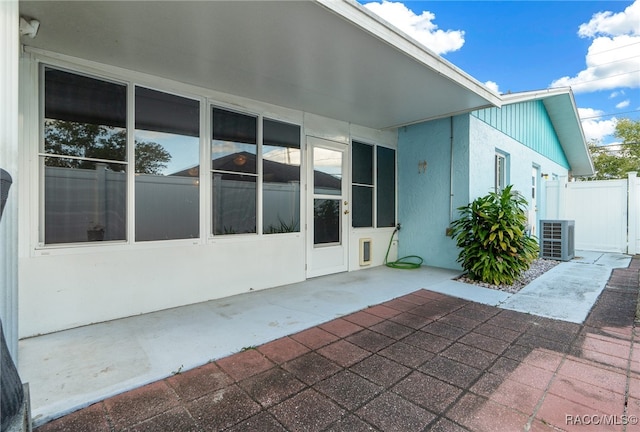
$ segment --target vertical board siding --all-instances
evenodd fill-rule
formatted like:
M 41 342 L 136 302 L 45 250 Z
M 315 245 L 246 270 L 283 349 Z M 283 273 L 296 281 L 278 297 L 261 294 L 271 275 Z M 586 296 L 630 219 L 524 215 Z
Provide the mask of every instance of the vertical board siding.
M 5 208 L 0 223 L 0 316 L 8 349 L 16 363 L 18 346 L 18 233 L 17 181 L 18 163 L 18 74 L 19 46 L 18 30 L 19 10 L 17 1 L 0 1 L 0 163 L 0 167 L 10 174 L 13 184 L 9 190 Z
M 542 101 L 537 100 L 509 105 L 499 108 L 488 108 L 471 112 L 473 116 L 497 129 L 526 146 L 568 169 L 570 166 Z

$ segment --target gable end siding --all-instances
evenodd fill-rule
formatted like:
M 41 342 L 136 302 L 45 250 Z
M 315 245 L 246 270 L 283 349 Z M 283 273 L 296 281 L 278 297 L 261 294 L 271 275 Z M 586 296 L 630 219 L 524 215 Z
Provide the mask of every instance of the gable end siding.
M 568 169 L 570 166 L 542 101 L 538 100 L 508 105 L 498 108 L 490 108 L 474 111 L 470 114 L 551 160 Z

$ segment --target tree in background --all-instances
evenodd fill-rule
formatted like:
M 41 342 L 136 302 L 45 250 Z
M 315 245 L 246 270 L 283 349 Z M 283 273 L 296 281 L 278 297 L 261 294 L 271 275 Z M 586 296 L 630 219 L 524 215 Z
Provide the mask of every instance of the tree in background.
M 620 119 L 616 126 L 615 137 L 621 140 L 620 146 L 614 150 L 609 146 L 600 146 L 593 142 L 589 143 L 589 149 L 593 160 L 596 173 L 593 179 L 597 180 L 626 178 L 628 172 L 633 171 L 640 172 L 640 120 Z
M 126 130 L 107 126 L 58 120 L 47 120 L 45 124 L 45 148 L 47 153 L 82 158 L 98 159 L 112 161 L 126 161 Z M 137 173 L 153 174 L 160 175 L 171 159 L 171 154 L 165 150 L 163 146 L 154 142 L 136 141 L 135 146 L 135 167 Z M 70 168 L 93 169 L 95 162 L 88 160 L 80 159 L 50 158 L 46 165 Z M 112 171 L 120 171 L 124 168 L 122 163 L 108 164 Z

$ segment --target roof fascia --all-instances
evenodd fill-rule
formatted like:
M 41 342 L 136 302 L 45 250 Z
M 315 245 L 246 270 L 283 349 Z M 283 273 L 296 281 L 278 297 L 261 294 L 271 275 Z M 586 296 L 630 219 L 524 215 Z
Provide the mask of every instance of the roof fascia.
M 580 147 L 576 150 L 585 155 L 587 160 L 588 168 L 581 172 L 572 174 L 576 176 L 592 176 L 595 172 L 593 164 L 580 120 L 573 92 L 570 87 L 563 87 L 559 88 L 553 88 L 519 93 L 515 93 L 502 95 L 502 98 L 505 105 L 538 100 L 542 100 L 551 118 L 552 123 L 557 129 L 558 125 L 557 119 L 553 118 L 553 112 L 548 109 L 546 101 L 554 97 L 567 97 L 573 113 L 573 117 L 576 121 L 573 126 L 574 134 L 579 135 Z M 573 144 L 561 141 L 561 145 L 567 156 L 576 153 L 567 147 Z
M 552 88 L 548 89 L 513 93 L 502 94 L 501 97 L 503 104 L 511 104 L 543 99 L 553 96 L 557 96 L 565 94 L 570 94 L 575 108 L 575 101 L 573 101 L 573 95 L 570 87 L 562 87 L 560 88 Z

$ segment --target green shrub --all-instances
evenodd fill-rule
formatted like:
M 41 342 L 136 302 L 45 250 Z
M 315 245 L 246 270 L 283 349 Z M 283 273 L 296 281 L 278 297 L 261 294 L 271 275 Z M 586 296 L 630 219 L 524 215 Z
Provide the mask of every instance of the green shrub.
M 452 223 L 452 235 L 461 251 L 457 260 L 467 272 L 469 278 L 497 285 L 504 284 L 511 286 L 523 271 L 527 270 L 538 255 L 538 241 L 526 233 L 527 216 L 525 212 L 527 203 L 526 199 L 509 185 L 502 192 L 492 192 L 459 209 L 461 217 Z

